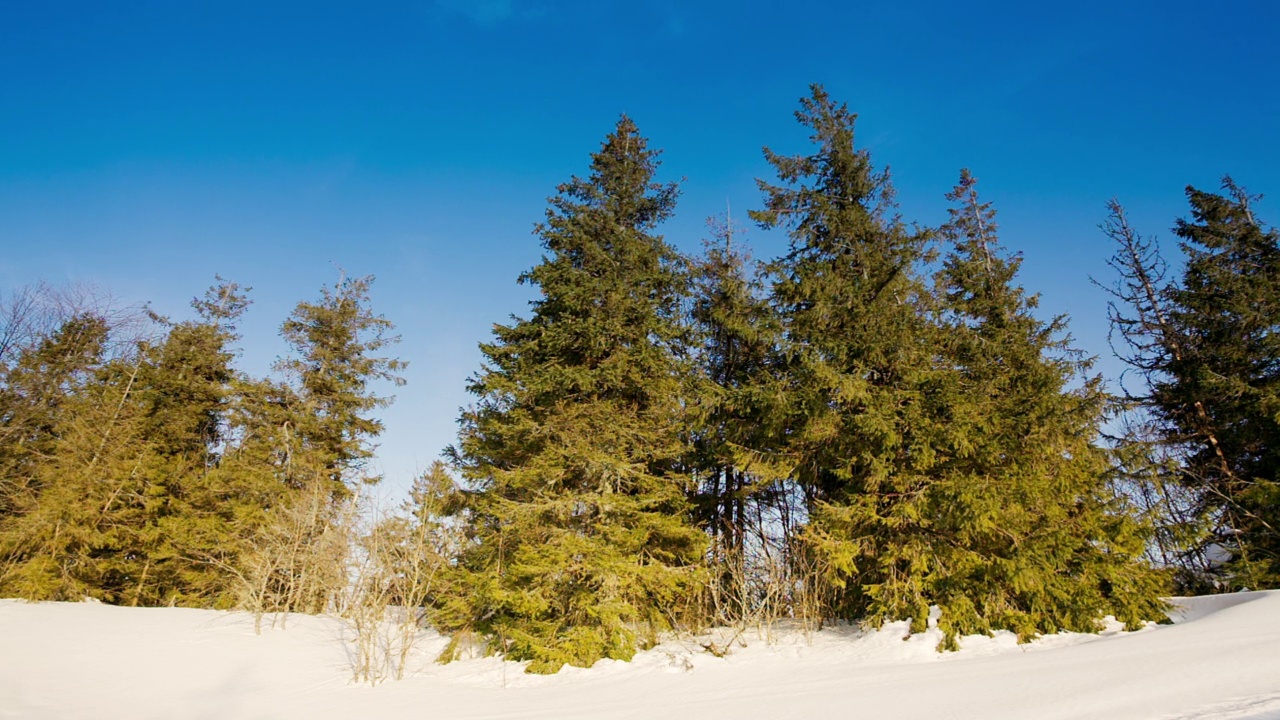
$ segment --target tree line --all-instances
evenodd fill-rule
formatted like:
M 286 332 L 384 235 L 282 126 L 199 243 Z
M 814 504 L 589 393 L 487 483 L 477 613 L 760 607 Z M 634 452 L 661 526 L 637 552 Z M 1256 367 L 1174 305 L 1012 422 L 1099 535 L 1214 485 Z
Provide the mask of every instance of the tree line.
M 891 179 L 855 141 L 855 115 L 815 85 L 796 114 L 812 142 L 800 155 L 764 152 L 777 177 L 759 182 L 764 201 L 751 220 L 788 233 L 789 251 L 768 263 L 754 261 L 729 217 L 716 221 L 701 256 L 683 256 L 657 232 L 674 212 L 680 188 L 657 180 L 659 154 L 625 116 L 592 155 L 588 173 L 559 185 L 536 232 L 546 252 L 520 279 L 538 290 L 528 315 L 494 327 L 447 457 L 416 482 L 405 506 L 350 531 L 384 404 L 375 383 L 400 381 L 391 323 L 369 309 L 370 278 L 346 278 L 295 309 L 279 330 L 292 349 L 267 378 L 250 377 L 233 366 L 237 322 L 249 305 L 245 288 L 222 280 L 193 304 L 197 319 L 177 323 L 154 313 L 131 325 L 84 298 L 39 287 L 9 293 L 0 333 L 0 596 L 315 613 L 349 607 L 352 587 L 454 636 L 449 656 L 475 643 L 543 672 L 631 656 L 669 631 L 792 617 L 806 622 L 910 620 L 911 633 L 936 623 L 949 650 L 962 635 L 1008 629 L 1024 640 L 1061 630 L 1096 631 L 1109 614 L 1133 628 L 1164 617 L 1162 594 L 1276 586 L 1280 573 L 1280 234 L 1253 216 L 1253 197 L 1227 178 L 1221 194 L 1189 188 L 1190 216 L 1174 226 L 1184 261 L 1173 274 L 1154 241 L 1135 232 L 1117 202 L 1101 228 L 1116 242 L 1109 280 L 1113 345 L 1137 375 L 1112 395 L 1068 337 L 1065 317 L 1038 319 L 1037 296 L 1018 283 L 1020 256 L 1000 243 L 995 211 L 966 169 L 949 195 L 949 219 L 936 228 L 907 223 L 897 211 Z

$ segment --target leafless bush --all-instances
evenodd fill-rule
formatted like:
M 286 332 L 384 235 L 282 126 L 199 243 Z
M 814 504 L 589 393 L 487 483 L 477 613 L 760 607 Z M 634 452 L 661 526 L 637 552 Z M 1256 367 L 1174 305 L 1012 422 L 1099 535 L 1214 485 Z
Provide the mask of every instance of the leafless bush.
M 127 304 L 107 291 L 92 284 L 80 283 L 59 286 L 39 282 L 0 293 L 0 368 L 8 367 L 20 353 L 52 335 L 57 329 L 75 317 L 90 316 L 101 319 L 110 330 L 110 340 L 106 349 L 109 357 L 127 354 L 142 340 L 154 333 L 154 327 L 143 307 Z
M 448 560 L 441 543 L 447 543 L 442 526 L 419 522 L 412 516 L 382 512 L 369 512 L 362 515 L 360 530 L 355 537 L 356 547 L 349 565 L 349 579 L 338 610 L 353 632 L 352 670 L 355 681 L 375 684 L 387 678 L 403 679 L 415 641 L 423 626 L 429 623 L 428 597 L 441 590 L 447 578 Z
M 345 567 L 350 551 L 350 517 L 356 511 L 350 506 L 335 506 L 329 490 L 320 483 L 302 491 L 290 501 L 270 509 L 270 516 L 253 539 L 251 552 L 239 577 L 241 584 L 241 607 L 255 616 L 255 631 L 260 632 L 264 616 L 271 615 L 272 626 L 285 626 L 289 612 L 317 614 L 330 609 L 333 600 L 346 585 Z
M 402 679 L 421 629 L 430 623 L 431 598 L 444 590 L 458 536 L 457 529 L 437 521 L 430 495 L 424 499 L 420 484 L 415 486 L 417 502 L 392 513 L 377 507 L 370 494 L 359 494 L 336 503 L 326 490 L 305 491 L 293 502 L 278 509 L 256 539 L 246 570 L 238 574 L 242 588 L 241 607 L 254 615 L 256 631 L 260 631 L 264 617 L 271 616 L 271 624 L 283 626 L 290 612 L 330 613 L 344 622 L 353 680 L 375 684 L 389 678 Z
M 717 637 L 701 643 L 704 649 L 717 656 L 726 655 L 748 630 L 756 630 L 762 637 L 771 638 L 775 627 L 781 621 L 798 622 L 806 632 L 820 628 L 830 602 L 828 586 L 822 581 L 823 569 L 814 555 L 806 551 L 801 531 L 805 516 L 803 497 L 796 486 L 787 480 L 760 487 L 747 500 L 748 512 L 741 514 L 742 523 L 730 536 L 741 539 L 740 547 L 715 545 L 708 560 L 709 575 L 698 626 L 722 630 Z

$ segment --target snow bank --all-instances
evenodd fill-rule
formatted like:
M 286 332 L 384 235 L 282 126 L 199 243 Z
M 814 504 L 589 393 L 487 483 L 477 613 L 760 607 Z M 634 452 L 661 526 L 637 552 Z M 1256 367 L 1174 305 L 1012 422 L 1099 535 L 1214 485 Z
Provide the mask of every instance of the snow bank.
M 287 626 L 255 633 L 250 615 L 183 609 L 134 609 L 101 605 L 0 601 L 0 718 L 412 718 L 823 718 L 827 717 L 997 719 L 1004 718 L 1143 718 L 1280 720 L 1280 590 L 1177 600 L 1176 623 L 1124 634 L 1115 627 L 1099 635 L 1062 634 L 1019 647 L 1011 634 L 965 638 L 960 653 L 936 654 L 936 629 L 904 640 L 905 624 L 893 624 L 871 634 L 843 626 L 808 635 L 784 628 L 742 636 L 724 659 L 703 652 L 695 640 L 672 641 L 639 655 L 632 663 L 602 662 L 588 670 L 569 668 L 551 677 L 523 675 L 520 665 L 482 657 L 441 666 L 431 662 L 446 641 L 426 632 L 416 646 L 409 678 L 372 687 L 351 683 L 349 631 L 332 618 L 290 616 Z

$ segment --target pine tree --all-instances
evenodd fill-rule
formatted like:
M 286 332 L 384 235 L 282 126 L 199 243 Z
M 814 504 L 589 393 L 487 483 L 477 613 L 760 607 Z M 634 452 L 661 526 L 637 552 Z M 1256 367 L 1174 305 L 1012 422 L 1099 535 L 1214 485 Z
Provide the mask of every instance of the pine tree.
M 766 209 L 752 214 L 761 225 L 787 227 L 791 251 L 774 264 L 773 300 L 786 328 L 785 451 L 810 504 L 809 547 L 823 569 L 819 581 L 833 594 L 831 612 L 844 619 L 892 616 L 925 617 L 928 605 L 921 589 L 890 583 L 893 578 L 915 578 L 928 559 L 927 546 L 904 542 L 898 529 L 917 520 L 912 499 L 922 491 L 947 439 L 949 424 L 940 416 L 937 371 L 927 318 L 927 296 L 917 268 L 925 259 L 927 234 L 910 230 L 893 213 L 893 192 L 887 172 L 876 172 L 868 152 L 854 147 L 854 115 L 815 85 L 796 118 L 813 132 L 814 154 L 787 157 L 764 151 L 784 185 L 761 182 Z
M 1168 365 L 1168 374 L 1152 383 L 1152 401 L 1169 424 L 1172 439 L 1188 446 L 1183 469 L 1187 482 L 1202 491 L 1207 512 L 1221 523 L 1221 542 L 1231 551 L 1230 584 L 1243 587 L 1270 586 L 1280 582 L 1280 232 L 1263 224 L 1253 213 L 1251 196 L 1228 177 L 1223 180 L 1223 195 L 1187 188 L 1192 217 L 1178 221 L 1174 229 L 1187 260 L 1180 284 L 1170 291 L 1170 320 L 1184 346 Z
M 757 599 L 750 597 L 748 574 L 764 568 L 749 568 L 752 558 L 759 564 L 773 557 L 781 565 L 787 535 L 793 525 L 784 474 L 777 478 L 764 470 L 760 457 L 769 457 L 777 432 L 773 424 L 777 384 L 773 375 L 781 327 L 767 300 L 762 271 L 755 267 L 742 241 L 737 239 L 731 218 L 726 214 L 723 221 L 708 221 L 714 237 L 705 242 L 704 256 L 693 267 L 694 287 L 689 319 L 695 333 L 696 357 L 700 372 L 692 393 L 690 425 L 692 456 L 688 464 L 700 485 L 694 497 L 694 518 L 712 538 L 713 594 L 713 621 L 739 622 Z
M 684 365 L 675 353 L 680 343 L 679 306 L 688 281 L 684 260 L 653 230 L 673 213 L 678 187 L 654 182 L 658 152 L 650 149 L 632 121 L 624 116 L 592 158 L 590 175 L 560 185 L 537 232 L 546 251 L 543 261 L 520 278 L 541 291 L 530 318 L 495 327 L 495 341 L 481 346 L 488 362 L 469 385 L 478 402 L 462 415 L 459 443 L 451 452 L 471 490 L 464 517 L 473 541 L 461 561 L 466 578 L 461 608 L 450 624 L 480 632 L 511 659 L 530 661 L 530 672 L 553 673 L 565 664 L 588 667 L 600 658 L 630 659 L 640 642 L 667 626 L 669 615 L 696 583 L 705 540 L 689 521 L 686 497 L 691 481 L 677 470 L 686 450 L 681 433 Z
M 343 278 L 331 289 L 324 286 L 319 302 L 300 302 L 280 331 L 294 350 L 294 356 L 279 363 L 276 368 L 289 374 L 297 384 L 297 396 L 301 402 L 294 426 L 299 440 L 308 452 L 316 454 L 336 498 L 346 495 L 354 483 L 377 480 L 363 474 L 373 451 L 370 441 L 381 433 L 384 425 L 367 413 L 389 405 L 393 398 L 376 396 L 369 384 L 383 380 L 399 387 L 404 381 L 398 374 L 407 364 L 398 358 L 377 356 L 378 352 L 400 339 L 386 334 L 395 329 L 391 322 L 369 308 L 369 289 L 373 277 Z
M 1145 538 L 1128 505 L 1108 486 L 1109 458 L 1096 443 L 1108 404 L 1099 377 L 1086 375 L 1091 362 L 1070 349 L 1065 316 L 1043 323 L 1032 314 L 1039 301 L 1015 283 L 1021 259 L 1001 251 L 993 207 L 979 200 L 975 179 L 965 170 L 948 198 L 955 204 L 939 234 L 952 245 L 935 279 L 941 302 L 941 353 L 958 374 L 950 402 L 952 423 L 961 431 L 922 496 L 919 525 L 932 557 L 923 570 L 923 583 L 930 602 L 940 606 L 944 645 L 955 648 L 956 635 L 1010 628 L 1025 639 L 1044 632 L 1098 630 L 1102 616 L 1111 614 L 1132 628 L 1161 616 L 1160 577 L 1141 562 Z

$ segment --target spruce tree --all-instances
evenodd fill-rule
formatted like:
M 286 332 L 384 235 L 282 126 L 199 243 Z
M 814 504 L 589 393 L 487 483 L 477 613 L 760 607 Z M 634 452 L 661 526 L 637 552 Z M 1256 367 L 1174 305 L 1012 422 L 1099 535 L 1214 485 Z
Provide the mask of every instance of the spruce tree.
M 689 521 L 686 496 L 691 480 L 678 469 L 686 450 L 682 438 L 682 390 L 686 368 L 675 352 L 680 342 L 680 302 L 688 281 L 685 261 L 653 230 L 672 213 L 678 193 L 676 185 L 654 182 L 659 156 L 625 116 L 592 157 L 589 175 L 560 185 L 537 232 L 546 251 L 543 261 L 520 278 L 540 290 L 531 317 L 495 327 L 495 340 L 481 346 L 487 362 L 469 385 L 477 403 L 462 414 L 459 444 L 450 450 L 471 490 L 463 516 L 473 541 L 460 561 L 465 580 L 450 626 L 479 632 L 509 658 L 529 661 L 530 672 L 551 673 L 566 664 L 586 667 L 601 658 L 630 659 L 639 644 L 667 626 L 670 614 L 698 581 L 705 538 Z
M 400 359 L 376 354 L 400 339 L 387 334 L 395 328 L 390 321 L 370 309 L 369 291 L 373 277 L 343 278 L 333 288 L 323 287 L 319 302 L 300 302 L 280 330 L 294 354 L 276 365 L 295 383 L 299 405 L 294 425 L 300 443 L 321 465 L 335 498 L 345 496 L 354 484 L 378 479 L 365 474 L 367 462 L 374 452 L 370 441 L 381 433 L 384 425 L 369 412 L 389 405 L 394 398 L 376 395 L 370 385 L 380 381 L 399 386 L 405 381 L 397 374 L 408 364 Z
M 209 299 L 193 301 L 200 318 L 176 324 L 152 315 L 166 331 L 162 338 L 139 343 L 136 352 L 99 365 L 63 402 L 50 445 L 33 473 L 38 491 L 29 501 L 29 511 L 5 528 L 3 543 L 11 570 L 5 583 L 26 598 L 77 600 L 86 595 L 113 603 L 198 605 L 228 603 L 226 569 L 206 562 L 236 545 L 232 523 L 238 493 L 218 492 L 208 487 L 209 472 L 216 466 L 230 384 L 234 321 L 247 304 L 235 283 L 222 283 L 210 291 Z
M 1110 460 L 1098 441 L 1108 402 L 1099 377 L 1087 375 L 1091 361 L 1071 349 L 1063 315 L 1044 323 L 1033 315 L 1039 298 L 1028 294 L 1015 282 L 1022 259 L 1001 250 L 993 207 L 979 200 L 975 179 L 965 170 L 948 198 L 955 204 L 938 234 L 952 246 L 935 278 L 940 304 L 940 353 L 955 373 L 949 416 L 961 432 L 934 472 L 937 479 L 923 493 L 919 521 L 932 555 L 922 575 L 930 602 L 939 605 L 945 646 L 954 647 L 956 635 L 1010 628 L 1022 638 L 1059 630 L 1094 631 L 1108 613 L 1135 629 L 1142 621 L 1161 617 L 1161 577 L 1142 562 L 1145 537 L 1126 502 L 1109 485 Z
M 1184 346 L 1168 366 L 1168 374 L 1154 380 L 1151 400 L 1169 424 L 1173 439 L 1187 444 L 1183 472 L 1187 483 L 1202 490 L 1205 510 L 1221 524 L 1220 543 L 1230 551 L 1229 584 L 1239 587 L 1273 586 L 1280 582 L 1280 231 L 1267 226 L 1252 213 L 1254 198 L 1227 176 L 1221 195 L 1187 187 L 1191 218 L 1179 220 L 1174 229 L 1187 260 L 1181 282 L 1168 293 L 1173 308 L 1169 318 Z
M 39 490 L 34 474 L 38 464 L 53 452 L 56 441 L 55 429 L 67 397 L 79 391 L 94 368 L 102 363 L 109 329 L 105 318 L 94 314 L 80 314 L 67 320 L 44 338 L 31 338 L 29 343 L 10 345 L 10 363 L 0 364 L 0 524 L 30 505 Z
M 928 299 L 918 269 L 925 259 L 927 234 L 909 229 L 894 215 L 893 192 L 887 172 L 874 170 L 868 151 L 854 147 L 854 115 L 816 84 L 795 115 L 810 130 L 815 149 L 810 155 L 784 156 L 765 150 L 783 185 L 761 182 L 766 208 L 752 215 L 761 225 L 788 229 L 791 250 L 774 265 L 773 299 L 786 331 L 784 450 L 810 505 L 807 543 L 822 570 L 817 582 L 831 593 L 831 613 L 840 618 L 926 616 L 928 604 L 921 588 L 910 586 L 929 559 L 929 547 L 903 539 L 900 529 L 918 520 L 913 502 L 928 481 L 951 427 L 940 414 L 939 382 L 926 311 Z M 909 577 L 908 586 L 889 581 Z
M 5 524 L 0 539 L 4 565 L 0 583 L 2 594 L 36 600 L 79 600 L 87 596 L 109 602 L 128 602 L 139 587 L 128 567 L 128 549 L 136 547 L 135 532 L 139 524 L 138 501 L 144 494 L 136 473 L 144 461 L 141 405 L 134 390 L 140 367 L 137 360 L 116 360 L 96 369 L 92 378 L 65 399 L 53 430 L 54 438 L 50 451 L 34 469 L 33 480 L 38 490 L 14 518 Z
M 197 319 L 171 324 L 163 343 L 151 347 L 139 378 L 139 398 L 144 408 L 143 443 L 147 452 L 138 476 L 146 480 L 142 525 L 137 532 L 138 548 L 128 554 L 142 560 L 149 586 L 132 602 L 228 607 L 235 602 L 235 573 L 249 533 L 246 518 L 261 506 L 264 489 L 254 478 L 222 468 L 225 454 L 236 439 L 230 416 L 243 381 L 233 367 L 239 335 L 235 326 L 249 306 L 248 289 L 221 279 L 202 297 L 191 301 Z
M 1062 629 L 1096 630 L 1104 614 L 1115 614 L 1131 626 L 1159 615 L 1159 577 L 1139 562 L 1145 540 L 1126 505 L 1109 490 L 1109 459 L 1094 443 L 1107 401 L 1097 379 L 1083 376 L 1088 364 L 1069 350 L 1062 320 L 1042 324 L 1032 313 L 1036 301 L 1015 284 L 1019 260 L 1004 256 L 997 243 L 993 210 L 979 201 L 968 173 L 949 197 L 958 204 L 938 235 L 954 244 L 931 286 L 923 279 L 929 233 L 909 230 L 894 216 L 888 174 L 875 172 L 867 152 L 853 147 L 853 115 L 816 87 L 798 115 L 813 131 L 817 153 L 788 159 L 767 153 L 787 187 L 765 185 L 767 209 L 756 216 L 768 225 L 785 224 L 791 233 L 792 251 L 778 262 L 774 298 L 785 322 L 790 426 L 784 434 L 794 472 L 811 497 L 811 520 L 805 537 L 831 591 L 832 615 L 873 623 L 909 618 L 912 633 L 927 628 L 930 606 L 939 606 L 944 647 L 954 648 L 959 634 L 1007 628 L 1025 638 Z
M 330 608 L 336 595 L 344 589 L 348 545 L 342 518 L 351 514 L 355 491 L 360 484 L 377 482 L 379 477 L 368 472 L 368 462 L 383 425 L 371 412 L 390 404 L 394 398 L 377 394 L 376 383 L 404 384 L 399 374 L 406 362 L 380 353 L 398 340 L 391 322 L 373 311 L 368 296 L 373 277 L 343 278 L 332 287 L 323 287 L 319 301 L 301 301 L 280 328 L 293 353 L 276 364 L 284 379 L 242 379 L 238 386 L 239 398 L 229 417 L 237 439 L 219 466 L 228 481 L 239 482 L 257 501 L 245 507 L 243 524 L 250 530 L 246 550 L 239 561 L 250 584 L 244 603 L 256 611 L 317 613 Z
M 1111 317 L 1113 331 L 1123 340 L 1120 356 L 1143 380 L 1128 398 L 1143 414 L 1143 438 L 1127 438 L 1125 452 L 1139 460 L 1158 456 L 1160 463 L 1138 462 L 1161 490 L 1165 537 L 1174 545 L 1183 590 L 1268 586 L 1280 582 L 1280 499 L 1280 455 L 1275 449 L 1280 439 L 1277 323 L 1280 316 L 1280 234 L 1253 215 L 1253 197 L 1227 177 L 1221 195 L 1187 187 L 1192 217 L 1178 221 L 1174 228 L 1187 263 L 1177 281 L 1165 280 L 1165 264 L 1151 240 L 1142 238 L 1130 227 L 1119 204 L 1113 201 L 1104 230 L 1119 246 L 1109 263 L 1117 273 Z
M 722 221 L 708 221 L 714 237 L 705 242 L 704 255 L 693 266 L 693 292 L 690 315 L 699 372 L 691 394 L 689 428 L 692 455 L 688 464 L 699 484 L 694 499 L 694 518 L 712 538 L 711 560 L 714 577 L 712 607 L 714 622 L 740 621 L 753 602 L 748 585 L 751 561 L 762 562 L 785 552 L 785 539 L 776 536 L 788 533 L 793 521 L 787 514 L 785 473 L 768 473 L 766 467 L 777 433 L 774 425 L 777 384 L 774 371 L 781 328 L 768 302 L 762 270 L 756 266 L 727 214 Z
M 1213 563 L 1209 553 L 1214 522 L 1198 483 L 1187 483 L 1180 469 L 1187 444 L 1192 435 L 1211 447 L 1217 444 L 1218 429 L 1209 420 L 1202 397 L 1192 398 L 1189 417 L 1197 424 L 1190 435 L 1175 427 L 1153 401 L 1152 386 L 1167 379 L 1175 363 L 1182 363 L 1188 344 L 1173 321 L 1171 293 L 1175 286 L 1168 277 L 1168 266 L 1155 239 L 1140 235 L 1127 219 L 1126 211 L 1115 198 L 1108 202 L 1108 218 L 1099 227 L 1115 244 L 1115 252 L 1106 262 L 1115 274 L 1111 285 L 1093 281 L 1112 297 L 1108 305 L 1112 351 L 1137 374 L 1137 380 L 1121 376 L 1119 406 L 1124 421 L 1113 443 L 1118 484 L 1145 510 L 1154 531 L 1149 552 L 1158 564 L 1173 569 L 1177 592 L 1192 595 L 1212 589 Z

